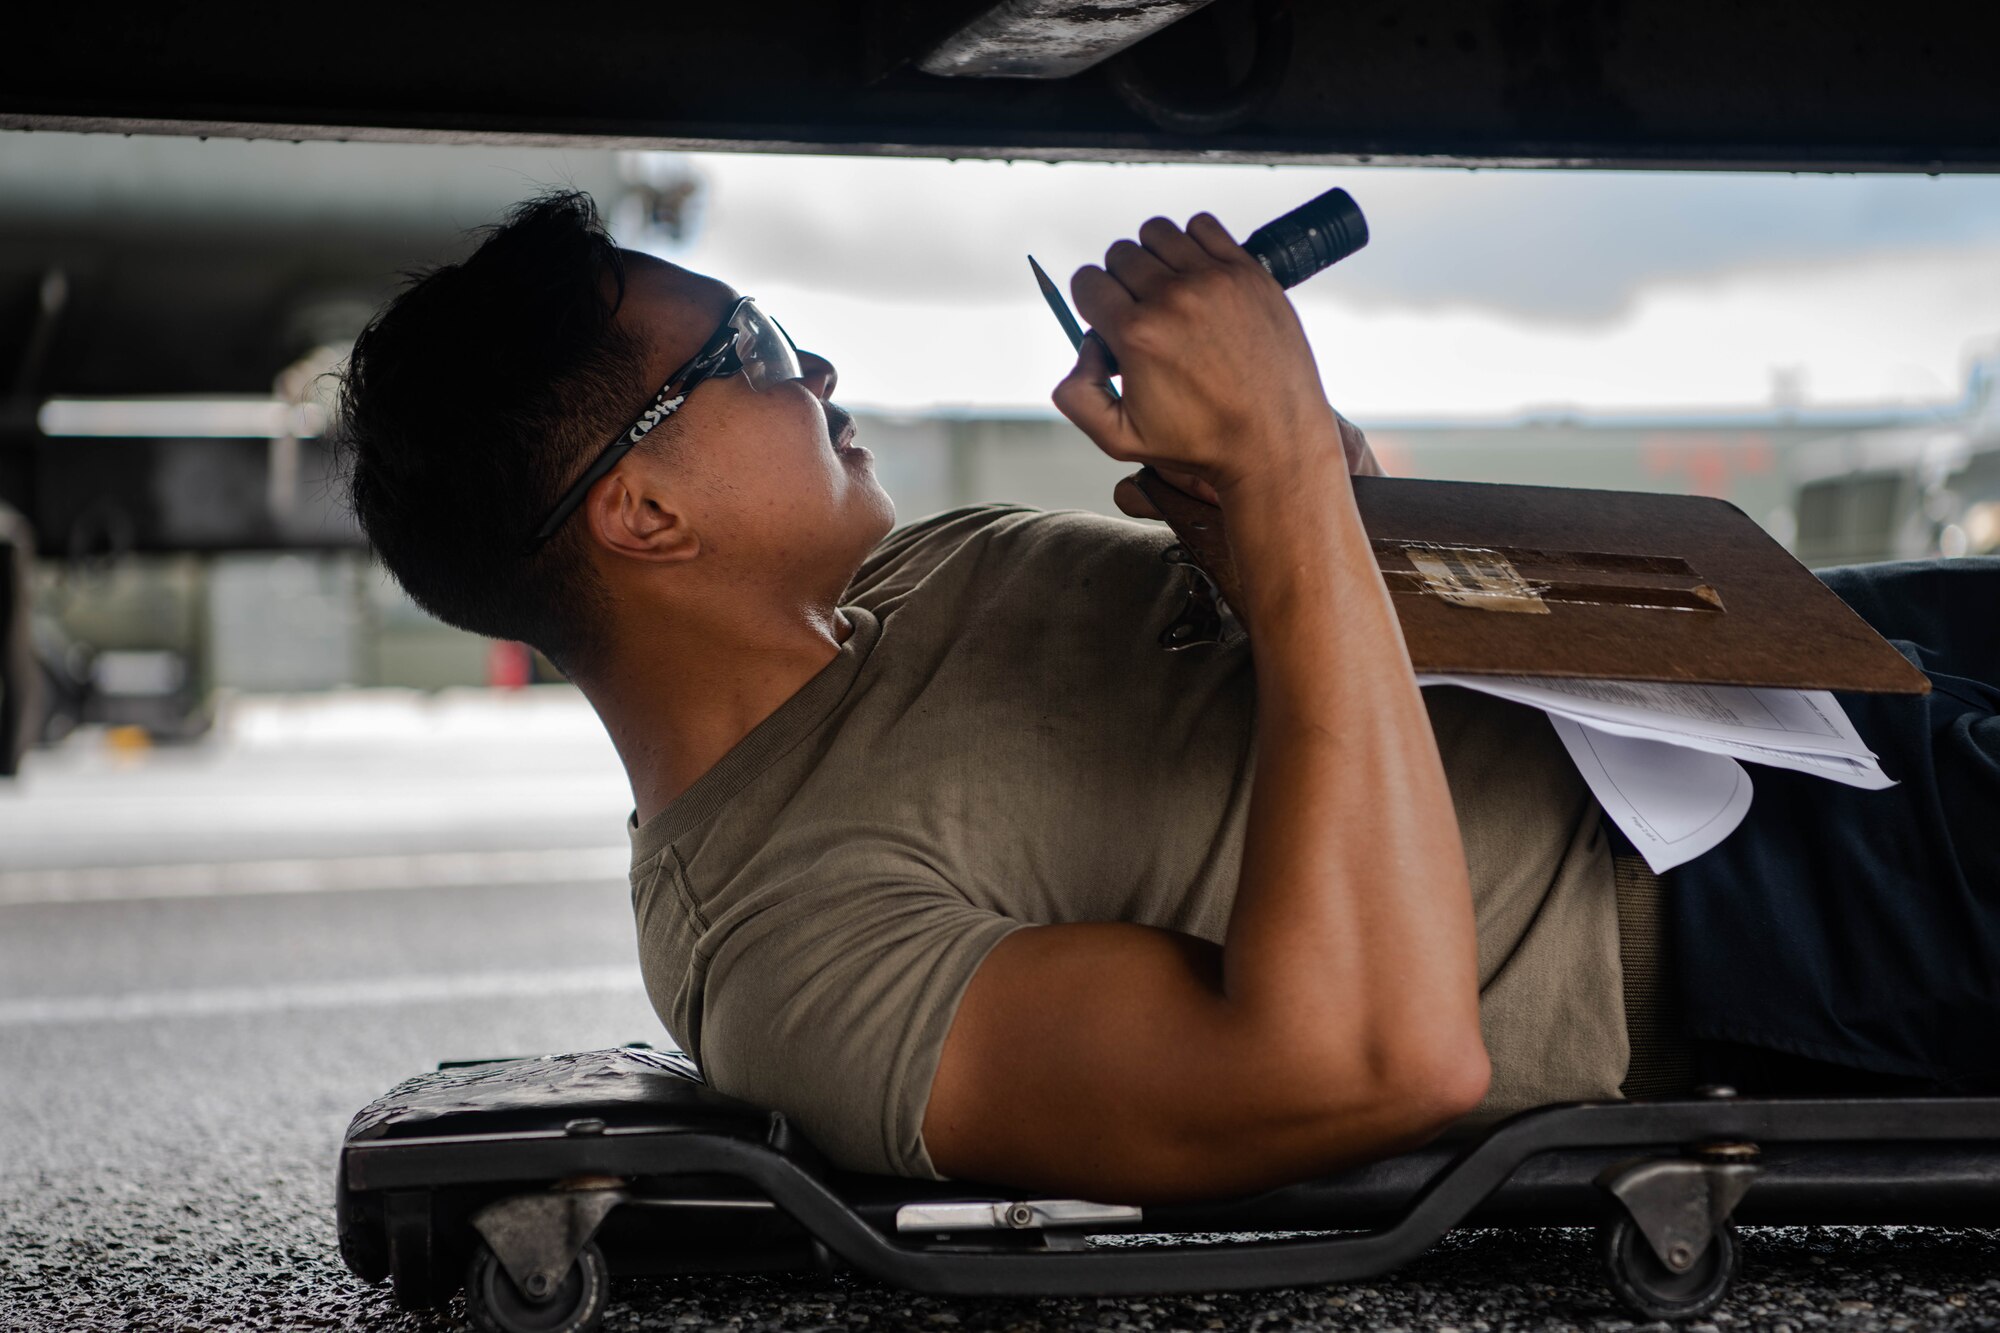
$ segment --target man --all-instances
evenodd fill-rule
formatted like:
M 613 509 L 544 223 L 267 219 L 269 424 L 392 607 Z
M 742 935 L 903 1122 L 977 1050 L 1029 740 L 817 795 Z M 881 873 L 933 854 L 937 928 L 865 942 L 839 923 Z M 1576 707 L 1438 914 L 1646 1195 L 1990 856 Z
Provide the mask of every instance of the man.
M 1349 467 L 1367 465 L 1366 443 L 1328 405 L 1299 324 L 1281 291 L 1212 218 L 1150 222 L 1073 280 L 1077 307 L 1098 332 L 1054 395 L 1057 406 L 1112 458 L 1153 466 L 1227 512 L 1249 638 L 1175 654 L 1157 645 L 1182 596 L 1158 525 L 997 507 L 946 514 L 901 530 L 834 393 L 836 373 L 723 283 L 611 246 L 586 198 L 565 194 L 526 204 L 464 264 L 435 271 L 399 298 L 356 344 L 340 411 L 357 511 L 385 562 L 418 601 L 453 624 L 542 647 L 593 702 L 635 792 L 633 893 L 648 991 L 667 1026 L 722 1090 L 785 1110 L 841 1165 L 1140 1201 L 1242 1192 L 1406 1148 L 1470 1113 L 1685 1081 L 1651 1039 L 1664 1020 L 1658 899 L 1609 846 L 1596 810 L 1539 714 L 1453 690 L 1420 695 L 1350 495 Z M 1783 1005 L 1728 1037 L 1784 1049 Z M 1990 1013 L 1990 984 L 1952 1011 Z M 1127 513 L 1150 514 L 1142 496 L 1120 487 Z M 1107 342 L 1126 391 L 1109 392 Z

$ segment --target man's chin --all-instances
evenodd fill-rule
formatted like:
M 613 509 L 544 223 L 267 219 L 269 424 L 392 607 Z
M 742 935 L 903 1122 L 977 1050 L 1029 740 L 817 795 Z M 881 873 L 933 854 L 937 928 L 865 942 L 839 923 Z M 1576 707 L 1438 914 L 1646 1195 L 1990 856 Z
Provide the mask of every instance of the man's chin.
M 866 483 L 875 503 L 876 513 L 873 534 L 869 543 L 870 549 L 893 530 L 896 524 L 897 515 L 894 500 L 874 476 L 871 469 Z

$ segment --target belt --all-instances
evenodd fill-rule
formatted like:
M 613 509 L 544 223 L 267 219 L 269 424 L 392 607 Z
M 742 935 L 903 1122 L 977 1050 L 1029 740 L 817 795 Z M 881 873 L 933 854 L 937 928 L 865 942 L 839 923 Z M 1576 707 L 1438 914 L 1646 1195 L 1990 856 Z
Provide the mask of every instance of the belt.
M 1690 1093 L 1696 1082 L 1692 1045 L 1684 1035 L 1673 984 L 1674 972 L 1668 939 L 1662 924 L 1664 892 L 1660 881 L 1640 857 L 1619 855 L 1613 859 L 1626 1025 L 1630 1052 L 1627 1074 L 1619 1089 L 1625 1097 L 1655 1097 Z

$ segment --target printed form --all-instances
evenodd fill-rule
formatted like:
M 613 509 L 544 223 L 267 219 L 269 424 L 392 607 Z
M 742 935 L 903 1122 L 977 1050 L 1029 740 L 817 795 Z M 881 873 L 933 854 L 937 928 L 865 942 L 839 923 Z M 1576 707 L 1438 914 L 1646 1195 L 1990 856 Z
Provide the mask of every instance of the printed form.
M 1871 790 L 1893 786 L 1831 693 L 1822 691 L 1516 676 L 1419 675 L 1419 685 L 1455 685 L 1544 710 L 1599 803 L 1657 874 L 1711 850 L 1739 825 L 1749 807 L 1754 787 L 1740 760 L 1786 768 Z

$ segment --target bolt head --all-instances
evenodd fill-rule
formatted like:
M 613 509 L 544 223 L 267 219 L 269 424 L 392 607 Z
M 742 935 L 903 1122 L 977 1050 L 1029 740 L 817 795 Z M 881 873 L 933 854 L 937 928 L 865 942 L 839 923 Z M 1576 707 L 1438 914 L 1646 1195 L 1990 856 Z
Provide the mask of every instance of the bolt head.
M 541 1297 L 547 1295 L 553 1283 L 547 1274 L 542 1272 L 536 1272 L 529 1275 L 526 1281 L 526 1290 L 529 1295 L 535 1297 Z
M 1690 1247 L 1684 1244 L 1677 1244 L 1670 1248 L 1668 1256 L 1668 1265 L 1677 1272 L 1685 1271 L 1693 1264 L 1694 1256 Z

